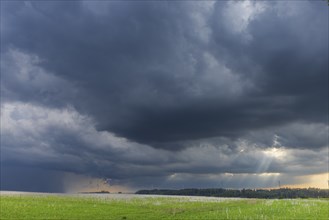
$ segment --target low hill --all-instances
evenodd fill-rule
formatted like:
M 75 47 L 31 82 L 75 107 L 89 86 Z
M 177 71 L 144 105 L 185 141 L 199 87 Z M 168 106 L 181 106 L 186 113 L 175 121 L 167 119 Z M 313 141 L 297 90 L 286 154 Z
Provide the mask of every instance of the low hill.
M 143 194 L 166 195 L 175 195 L 198 196 L 225 197 L 255 198 L 266 198 L 270 199 L 279 198 L 329 198 L 329 189 L 307 188 L 291 188 L 269 189 L 231 189 L 215 188 L 203 189 L 191 188 L 189 189 L 181 189 L 177 190 L 169 189 L 163 189 L 141 190 L 137 191 L 136 194 Z

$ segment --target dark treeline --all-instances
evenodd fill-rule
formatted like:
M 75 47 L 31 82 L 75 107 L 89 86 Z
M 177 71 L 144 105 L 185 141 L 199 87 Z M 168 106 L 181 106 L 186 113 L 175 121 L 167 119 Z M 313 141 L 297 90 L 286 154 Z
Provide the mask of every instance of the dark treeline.
M 220 188 L 200 189 L 192 188 L 190 189 L 182 189 L 178 190 L 164 189 L 142 190 L 137 191 L 136 194 L 143 194 L 166 195 L 172 195 L 195 196 L 199 196 L 222 197 L 230 197 L 253 198 L 266 198 L 270 199 L 279 198 L 329 198 L 329 189 L 307 188 L 293 188 L 295 189 L 290 188 L 270 189 L 244 189 L 240 190 L 236 189 L 226 189 Z

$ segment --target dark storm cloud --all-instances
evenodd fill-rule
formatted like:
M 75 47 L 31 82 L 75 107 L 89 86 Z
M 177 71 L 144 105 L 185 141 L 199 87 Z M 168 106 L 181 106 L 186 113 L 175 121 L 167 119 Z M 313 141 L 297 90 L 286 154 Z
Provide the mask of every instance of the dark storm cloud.
M 9 190 L 16 191 L 14 190 L 37 192 L 62 192 L 65 190 L 63 186 L 62 177 L 63 179 L 63 174 L 59 172 L 32 167 L 32 168 L 27 167 L 13 166 L 8 166 L 4 169 L 1 169 L 1 189 Z
M 23 103 L 6 103 L 2 106 L 1 119 L 2 136 L 1 141 L 1 168 L 4 174 L 2 189 L 35 190 L 36 186 L 44 183 L 47 176 L 52 176 L 60 182 L 65 180 L 65 173 L 71 173 L 80 174 L 97 178 L 111 178 L 119 184 L 123 184 L 134 188 L 154 185 L 166 187 L 179 187 L 186 186 L 213 187 L 216 182 L 222 181 L 227 184 L 232 183 L 231 176 L 235 179 L 244 178 L 249 179 L 250 185 L 252 179 L 260 185 L 269 187 L 276 183 L 276 173 L 292 176 L 326 172 L 328 160 L 325 147 L 317 151 L 302 149 L 285 149 L 281 147 L 280 138 L 275 136 L 270 148 L 255 144 L 253 138 L 239 140 L 234 142 L 227 139 L 218 138 L 190 141 L 183 151 L 167 151 L 140 144 L 115 136 L 108 132 L 101 132 L 96 130 L 93 121 L 89 118 L 81 115 L 73 109 L 59 109 L 49 108 Z M 57 192 L 63 186 L 49 183 L 39 189 Z M 239 184 L 235 182 L 232 186 L 246 187 L 245 182 L 241 180 Z M 24 178 L 28 178 L 27 184 L 23 187 L 19 187 L 18 183 L 24 184 Z M 39 181 L 33 177 L 38 175 L 46 176 Z M 33 178 L 37 185 L 33 187 Z M 15 174 L 11 174 L 14 166 Z M 30 170 L 24 173 L 25 168 Z M 264 172 L 268 177 L 263 177 Z M 26 174 L 20 176 L 21 172 Z M 50 182 L 52 178 L 48 178 Z
M 38 64 L 56 76 L 71 83 L 78 89 L 79 93 L 75 99 L 61 97 L 51 103 L 62 105 L 69 103 L 83 113 L 92 115 L 96 120 L 99 129 L 113 132 L 120 136 L 161 148 L 180 148 L 178 144 L 172 145 L 164 143 L 186 140 L 219 136 L 237 138 L 248 130 L 262 128 L 302 120 L 308 122 L 325 122 L 328 96 L 327 89 L 328 62 L 327 43 L 328 30 L 326 8 L 318 2 L 300 2 L 291 13 L 283 9 L 295 6 L 290 3 L 266 3 L 266 7 L 253 2 L 247 21 L 234 21 L 230 16 L 236 6 L 231 2 L 216 2 L 213 7 L 208 3 L 195 4 L 190 2 L 94 2 L 54 2 L 22 2 L 16 6 L 12 3 L 7 2 L 3 4 L 4 30 L 2 37 L 3 52 L 11 48 L 18 48 L 24 52 L 34 54 L 45 60 Z M 44 94 L 35 95 L 35 91 L 24 91 L 25 96 L 43 104 Z M 22 87 L 8 83 L 6 73 L 3 83 L 8 90 L 13 91 Z M 54 91 L 50 96 L 55 100 L 57 95 Z
M 286 117 L 284 120 L 306 120 L 325 122 L 328 111 L 328 29 L 327 14 L 323 5 L 307 2 L 299 4 L 289 3 L 275 4 L 267 8 L 266 12 L 250 22 L 246 31 L 253 38 L 247 43 L 241 39 L 247 33 L 237 34 L 233 34 L 225 29 L 225 24 L 219 22 L 226 20 L 220 19 L 223 15 L 221 11 L 226 9 L 218 8 L 218 13 L 213 13 L 218 16 L 214 20 L 213 28 L 216 44 L 224 48 L 223 50 L 213 50 L 218 57 L 229 56 L 227 64 L 233 69 L 248 77 L 252 77 L 258 87 L 250 101 L 259 100 L 260 110 L 262 110 L 262 105 L 267 104 L 272 105 L 273 116 L 278 112 L 279 118 Z M 270 119 L 267 123 L 271 123 L 274 118 Z
M 64 1 L 1 2 L 1 164 L 7 180 L 4 189 L 34 190 L 29 181 L 24 188 L 12 183 L 31 177 L 42 175 L 64 181 L 64 172 L 111 178 L 119 183 L 134 187 L 142 187 L 154 185 L 165 187 L 219 187 L 269 187 L 276 186 L 278 175 L 292 184 L 297 176 L 326 172 L 328 161 L 326 148 L 328 144 L 328 12 L 324 2 L 266 1 L 166 2 Z M 66 187 L 59 184 L 41 183 L 43 191 L 60 191 Z M 24 177 L 22 167 L 29 167 Z
M 1 93 L 2 103 L 13 100 L 20 100 L 26 102 L 40 103 L 47 106 L 59 107 L 73 99 L 76 92 L 72 84 L 46 71 L 38 66 L 43 61 L 37 56 L 30 56 L 21 52 L 16 49 L 12 49 L 2 55 L 1 64 L 2 75 L 1 80 Z

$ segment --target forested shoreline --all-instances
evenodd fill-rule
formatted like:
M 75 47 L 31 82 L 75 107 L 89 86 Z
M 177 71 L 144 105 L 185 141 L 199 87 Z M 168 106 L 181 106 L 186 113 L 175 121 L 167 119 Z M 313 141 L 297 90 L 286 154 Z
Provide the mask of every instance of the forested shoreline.
M 289 198 L 329 198 L 329 189 L 307 188 L 291 188 L 269 189 L 231 189 L 215 188 L 203 189 L 192 188 L 188 189 L 181 189 L 177 190 L 169 189 L 163 189 L 141 190 L 137 191 L 136 194 L 142 194 L 165 195 L 169 195 L 192 196 L 198 196 L 221 197 L 229 197 L 252 198 L 278 199 Z

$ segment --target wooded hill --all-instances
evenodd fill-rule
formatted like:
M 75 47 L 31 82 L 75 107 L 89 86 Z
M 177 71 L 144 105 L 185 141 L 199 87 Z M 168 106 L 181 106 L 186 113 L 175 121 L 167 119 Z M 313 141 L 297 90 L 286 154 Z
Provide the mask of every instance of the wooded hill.
M 266 198 L 270 199 L 279 198 L 329 198 L 329 189 L 307 188 L 291 188 L 269 189 L 240 189 L 242 190 L 234 189 L 212 188 L 206 189 L 202 189 L 192 188 L 190 189 L 181 189 L 177 190 L 167 189 L 140 190 L 135 193 L 138 194 L 142 194 L 165 195 L 172 195 L 195 196 L 199 196 L 222 197 L 230 197 L 253 198 Z

